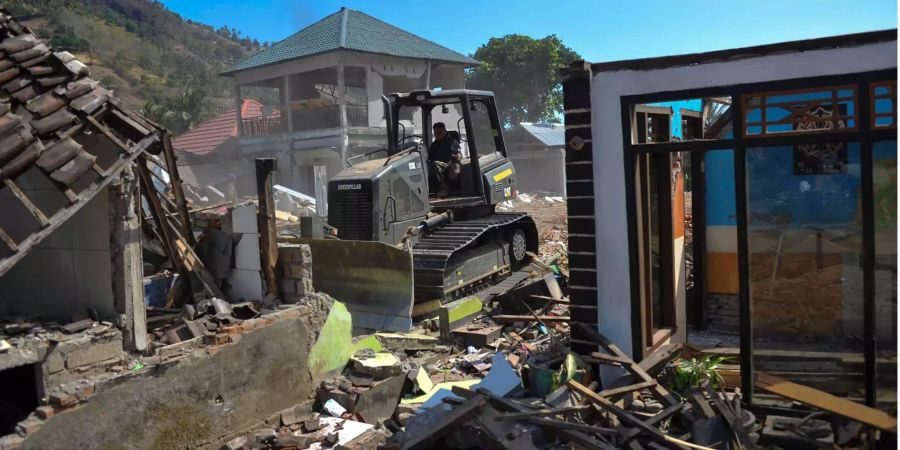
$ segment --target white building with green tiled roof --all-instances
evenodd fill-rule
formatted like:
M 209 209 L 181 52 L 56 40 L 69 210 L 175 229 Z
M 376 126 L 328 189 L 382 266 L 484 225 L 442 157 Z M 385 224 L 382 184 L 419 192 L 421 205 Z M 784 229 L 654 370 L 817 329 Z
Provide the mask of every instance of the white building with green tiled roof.
M 276 156 L 279 160 L 278 183 L 312 194 L 324 202 L 324 182 L 346 166 L 348 158 L 384 147 L 386 142 L 381 94 L 430 88 L 455 89 L 465 87 L 465 69 L 480 64 L 476 60 L 438 44 L 410 33 L 359 11 L 343 8 L 317 22 L 239 62 L 222 75 L 235 78 L 237 105 L 249 97 L 283 113 L 274 116 L 249 118 L 237 117 L 241 153 L 248 161 L 260 156 Z M 418 128 L 417 118 L 410 117 L 406 127 Z

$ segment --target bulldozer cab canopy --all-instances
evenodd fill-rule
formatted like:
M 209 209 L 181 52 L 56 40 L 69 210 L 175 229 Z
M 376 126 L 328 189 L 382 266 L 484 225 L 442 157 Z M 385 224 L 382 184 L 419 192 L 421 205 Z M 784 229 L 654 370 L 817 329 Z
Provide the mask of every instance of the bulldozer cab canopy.
M 446 114 L 452 106 L 459 117 L 454 120 L 446 123 L 447 130 L 454 138 L 464 143 L 469 158 L 477 160 L 479 156 L 485 156 L 498 151 L 503 157 L 507 156 L 502 134 L 502 125 L 499 120 L 493 93 L 489 91 L 460 89 L 451 90 L 419 90 L 406 93 L 392 93 L 385 97 L 385 106 L 391 110 L 386 111 L 389 125 L 388 130 L 392 146 L 398 151 L 403 146 L 403 141 L 413 136 L 420 137 L 426 146 L 432 141 L 432 123 L 444 120 L 435 120 L 435 110 Z M 419 115 L 412 122 L 421 124 L 421 136 L 407 129 L 400 121 L 404 118 Z

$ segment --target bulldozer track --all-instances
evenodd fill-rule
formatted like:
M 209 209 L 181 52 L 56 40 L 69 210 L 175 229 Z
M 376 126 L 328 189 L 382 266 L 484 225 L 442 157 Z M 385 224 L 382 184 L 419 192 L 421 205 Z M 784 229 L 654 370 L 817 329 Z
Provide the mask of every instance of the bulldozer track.
M 418 302 L 436 299 L 445 300 L 449 296 L 455 298 L 469 291 L 470 286 L 481 291 L 479 284 L 485 284 L 485 277 L 478 277 L 465 284 L 448 289 L 444 285 L 445 270 L 449 261 L 453 254 L 469 246 L 486 233 L 517 223 L 530 222 L 533 227 L 533 220 L 526 213 L 496 213 L 476 219 L 454 222 L 432 231 L 413 246 L 415 296 Z M 490 278 L 508 275 L 511 270 L 499 271 Z

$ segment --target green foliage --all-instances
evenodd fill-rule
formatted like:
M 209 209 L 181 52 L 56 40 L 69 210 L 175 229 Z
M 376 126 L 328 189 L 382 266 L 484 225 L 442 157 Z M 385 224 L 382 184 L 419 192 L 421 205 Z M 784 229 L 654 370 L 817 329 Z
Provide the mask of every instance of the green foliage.
M 72 28 L 64 25 L 59 25 L 54 29 L 50 43 L 55 50 L 64 50 L 75 53 L 90 50 L 90 44 L 86 39 L 76 36 Z
M 719 368 L 728 361 L 728 358 L 711 356 L 705 356 L 701 358 L 682 359 L 673 363 L 664 370 L 661 378 L 670 390 L 678 393 L 682 393 L 692 387 L 698 387 L 708 381 L 714 388 L 719 386 L 723 381 L 722 375 L 717 372 Z
M 581 58 L 575 51 L 565 46 L 557 36 L 551 35 L 538 40 L 524 35 L 513 34 L 497 38 L 491 38 L 488 42 L 477 49 L 473 57 L 482 63 L 480 67 L 470 70 L 467 75 L 467 88 L 492 90 L 497 98 L 500 117 L 505 126 L 513 126 L 520 122 L 559 121 L 562 111 L 562 90 L 560 82 L 559 69 Z
M 218 75 L 234 63 L 259 50 L 260 44 L 232 29 L 216 30 L 210 26 L 183 19 L 157 1 L 139 0 L 7 0 L 6 7 L 20 17 L 56 50 L 69 50 L 87 64 L 101 83 L 115 89 L 116 93 L 134 109 L 148 109 L 160 123 L 175 132 L 180 132 L 195 124 L 220 113 L 234 104 L 232 79 Z
M 164 125 L 174 133 L 178 134 L 188 130 L 198 123 L 203 116 L 203 102 L 206 97 L 206 92 L 202 89 L 189 86 L 182 91 L 180 95 L 176 97 L 156 98 L 146 101 L 140 109 L 142 115 L 149 119 Z

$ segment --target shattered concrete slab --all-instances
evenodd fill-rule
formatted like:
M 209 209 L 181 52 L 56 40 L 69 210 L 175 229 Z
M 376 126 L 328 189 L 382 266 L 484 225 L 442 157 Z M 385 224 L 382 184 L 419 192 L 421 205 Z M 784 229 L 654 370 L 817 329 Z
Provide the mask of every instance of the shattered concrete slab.
M 228 337 L 229 332 L 240 336 L 221 345 L 207 345 L 169 360 L 144 358 L 146 364 L 135 365 L 133 370 L 99 376 L 94 384 L 75 383 L 51 394 L 47 405 L 41 407 L 30 421 L 22 425 L 30 428 L 21 448 L 94 448 L 101 446 L 130 449 L 159 448 L 193 448 L 209 445 L 243 427 L 254 426 L 262 412 L 278 416 L 283 411 L 308 399 L 311 393 L 312 375 L 304 363 L 327 316 L 327 303 L 316 305 L 299 305 L 250 320 L 219 333 Z

